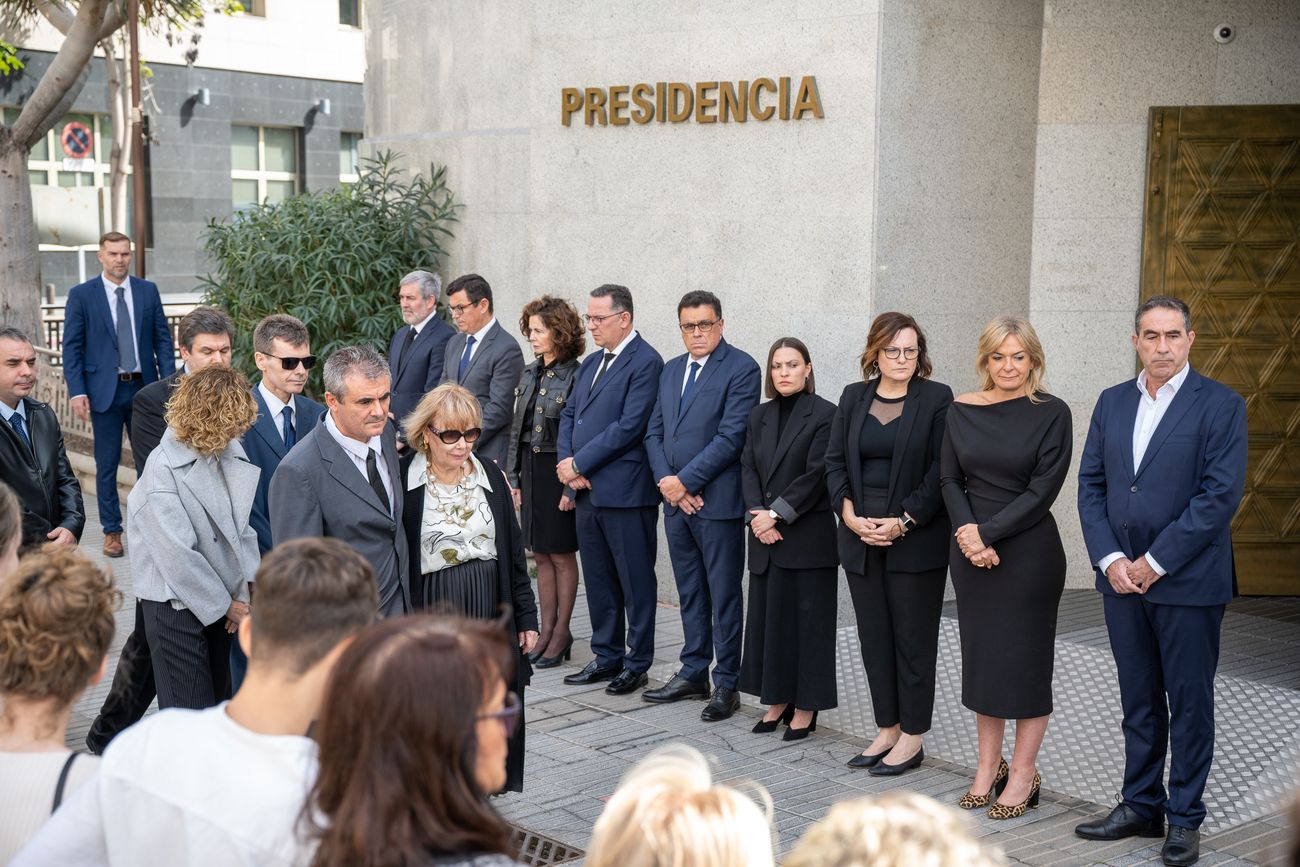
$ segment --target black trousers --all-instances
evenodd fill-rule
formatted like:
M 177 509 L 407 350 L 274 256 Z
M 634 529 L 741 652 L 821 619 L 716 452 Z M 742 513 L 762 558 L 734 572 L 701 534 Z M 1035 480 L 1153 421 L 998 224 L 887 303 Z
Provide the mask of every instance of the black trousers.
M 935 687 L 938 632 L 945 584 L 946 568 L 916 573 L 889 572 L 885 565 L 885 548 L 872 546 L 868 548 L 865 574 L 846 573 L 855 614 L 862 657 L 868 678 L 876 724 L 881 728 L 899 725 L 906 734 L 925 734 L 931 726 Z
M 171 604 L 144 600 L 145 631 L 151 654 L 160 709 L 172 707 L 199 709 L 211 707 L 231 697 L 231 682 L 229 661 L 231 634 L 226 631 L 224 617 L 206 627 L 188 610 L 172 608 Z
M 145 630 L 143 603 L 137 599 L 135 607 L 135 622 L 133 630 L 122 647 L 116 671 L 108 694 L 87 735 L 86 744 L 91 753 L 101 754 L 115 736 L 141 719 L 147 711 L 156 694 L 153 667 Z

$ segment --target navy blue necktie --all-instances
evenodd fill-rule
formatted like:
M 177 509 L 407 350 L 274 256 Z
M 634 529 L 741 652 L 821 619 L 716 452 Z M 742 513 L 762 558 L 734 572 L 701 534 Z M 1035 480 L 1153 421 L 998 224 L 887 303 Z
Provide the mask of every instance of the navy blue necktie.
M 292 418 L 292 411 L 290 407 L 286 405 L 282 410 L 282 434 L 286 451 L 292 448 L 296 443 L 296 433 Z
M 475 337 L 471 335 L 468 337 L 465 348 L 460 361 L 457 376 L 457 382 L 463 384 L 466 372 L 472 356 L 473 347 L 476 341 Z
M 679 415 L 685 405 L 688 399 L 695 387 L 700 366 L 699 362 L 692 361 L 690 365 L 690 372 L 681 396 L 679 403 Z
M 19 436 L 30 450 L 32 446 L 31 440 L 24 424 L 23 416 L 15 412 L 10 416 L 9 421 L 11 425 Z

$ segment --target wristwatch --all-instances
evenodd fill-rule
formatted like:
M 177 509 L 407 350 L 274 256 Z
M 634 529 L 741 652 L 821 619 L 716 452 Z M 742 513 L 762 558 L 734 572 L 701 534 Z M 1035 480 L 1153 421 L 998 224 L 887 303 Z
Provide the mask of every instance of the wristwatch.
M 906 514 L 901 515 L 901 522 L 904 533 L 908 532 L 916 526 L 915 520 Z
M 773 509 L 769 509 L 767 513 L 769 517 L 773 519 L 773 521 L 781 521 L 780 514 Z

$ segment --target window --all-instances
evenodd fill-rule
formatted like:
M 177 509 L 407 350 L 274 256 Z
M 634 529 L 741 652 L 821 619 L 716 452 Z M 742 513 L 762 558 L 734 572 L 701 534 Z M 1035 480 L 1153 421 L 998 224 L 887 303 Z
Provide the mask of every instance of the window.
M 236 210 L 262 203 L 276 204 L 299 192 L 298 154 L 298 130 L 293 128 L 265 127 L 234 125 L 232 129 L 231 150 L 232 203 Z
M 243 14 L 255 17 L 266 17 L 266 13 L 265 6 L 266 0 L 241 0 Z
M 339 0 L 339 23 L 344 26 L 359 28 L 361 27 L 361 0 Z
M 349 184 L 356 183 L 359 179 L 359 160 L 358 151 L 362 134 L 355 132 L 341 132 L 339 150 L 339 178 L 340 184 Z

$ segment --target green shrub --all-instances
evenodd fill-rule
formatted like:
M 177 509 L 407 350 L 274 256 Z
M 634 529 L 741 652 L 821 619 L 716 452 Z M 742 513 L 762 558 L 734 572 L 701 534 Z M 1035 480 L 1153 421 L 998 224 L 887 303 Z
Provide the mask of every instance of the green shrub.
M 322 360 L 341 346 L 365 342 L 386 353 L 394 331 L 402 325 L 396 297 L 400 278 L 413 269 L 436 271 L 445 252 L 442 245 L 459 208 L 445 182 L 445 167 L 431 166 L 429 176 L 416 175 L 408 181 L 396 164 L 400 156 L 386 151 L 362 163 L 358 183 L 342 188 L 296 195 L 276 205 L 265 204 L 207 224 L 205 249 L 216 270 L 203 279 L 204 302 L 224 308 L 233 318 L 238 332 L 234 348 L 235 364 L 252 378 L 257 376 L 252 349 L 252 333 L 257 322 L 269 313 L 283 312 L 300 318 L 310 330 L 312 353 Z M 313 395 L 322 396 L 322 362 L 311 373 L 308 388 Z

